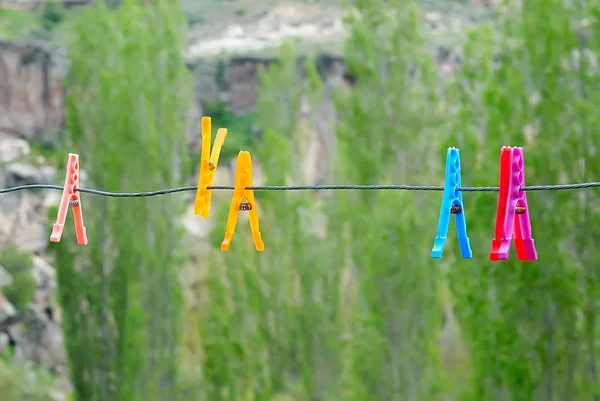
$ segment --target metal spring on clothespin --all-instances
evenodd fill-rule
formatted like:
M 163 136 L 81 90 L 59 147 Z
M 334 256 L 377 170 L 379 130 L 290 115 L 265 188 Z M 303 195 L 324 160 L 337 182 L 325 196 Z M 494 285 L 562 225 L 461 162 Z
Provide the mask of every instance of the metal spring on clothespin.
M 252 205 L 245 200 L 243 199 L 240 204 L 239 209 L 241 211 L 248 211 L 252 210 Z
M 462 207 L 459 205 L 452 205 L 450 209 L 450 213 L 453 214 L 458 214 L 462 213 Z

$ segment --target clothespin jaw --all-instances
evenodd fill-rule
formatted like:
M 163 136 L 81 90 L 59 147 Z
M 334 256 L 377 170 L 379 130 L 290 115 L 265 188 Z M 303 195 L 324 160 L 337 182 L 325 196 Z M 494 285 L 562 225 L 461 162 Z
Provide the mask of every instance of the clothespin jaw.
M 498 203 L 496 218 L 495 237 L 492 242 L 490 257 L 491 261 L 507 260 L 510 252 L 510 244 L 513 236 L 517 254 L 518 260 L 537 260 L 537 253 L 531 231 L 531 227 L 526 194 L 521 188 L 525 186 L 523 149 L 519 147 L 502 147 L 500 162 L 500 183 Z
M 50 242 L 60 242 L 61 237 L 63 232 L 66 219 L 67 212 L 69 208 L 73 208 L 75 226 L 78 244 L 83 245 L 87 245 L 86 229 L 83 220 L 80 195 L 77 190 L 79 187 L 79 155 L 70 153 L 68 157 L 65 182 L 58 213 L 57 219 L 50 237 Z
M 252 186 L 252 164 L 250 152 L 245 151 L 241 151 L 238 155 L 236 171 L 236 176 L 232 201 L 228 216 L 225 237 L 221 245 L 221 251 L 228 251 L 234 234 L 240 210 L 249 212 L 249 217 L 250 225 L 255 246 L 257 251 L 264 251 L 264 245 L 259 228 L 259 223 L 254 191 L 246 188 Z
M 211 121 L 210 117 L 203 117 L 201 121 L 201 134 L 202 142 L 200 164 L 200 173 L 198 183 L 198 188 L 194 205 L 194 214 L 199 214 L 203 217 L 208 217 L 210 212 L 211 196 L 211 190 L 206 188 L 212 185 L 214 178 L 221 150 L 227 133 L 227 129 L 221 128 L 218 130 L 211 154 Z
M 452 147 L 447 150 L 446 167 L 446 173 L 444 191 L 438 224 L 438 231 L 431 254 L 431 258 L 441 258 L 443 253 L 449 226 L 450 219 L 450 215 L 454 215 L 455 219 L 459 247 L 463 258 L 472 258 L 472 252 L 466 228 L 466 221 L 463 203 L 462 192 L 457 189 L 461 187 L 461 170 L 459 149 Z

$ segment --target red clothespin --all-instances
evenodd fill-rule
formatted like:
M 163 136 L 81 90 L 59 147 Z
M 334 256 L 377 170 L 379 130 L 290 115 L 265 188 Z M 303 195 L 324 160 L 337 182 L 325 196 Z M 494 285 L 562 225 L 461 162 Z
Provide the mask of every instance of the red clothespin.
M 537 254 L 532 236 L 526 193 L 520 189 L 525 186 L 523 149 L 519 147 L 502 147 L 500 162 L 500 186 L 496 219 L 495 234 L 490 254 L 490 261 L 508 260 L 511 240 L 514 236 L 514 239 L 518 260 L 537 260 Z
M 60 242 L 63 231 L 67 213 L 69 208 L 73 208 L 75 226 L 78 244 L 83 245 L 87 245 L 86 229 L 84 225 L 83 220 L 80 195 L 77 190 L 79 187 L 79 168 L 78 155 L 70 153 L 68 158 L 64 188 L 59 207 L 57 219 L 50 237 L 50 242 Z

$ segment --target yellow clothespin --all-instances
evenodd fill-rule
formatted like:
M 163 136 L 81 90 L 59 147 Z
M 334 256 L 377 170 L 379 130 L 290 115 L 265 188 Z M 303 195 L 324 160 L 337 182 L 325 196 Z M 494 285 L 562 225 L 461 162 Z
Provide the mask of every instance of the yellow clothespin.
M 264 245 L 259 228 L 259 223 L 254 194 L 254 191 L 245 188 L 252 186 L 252 164 L 250 152 L 244 151 L 240 151 L 237 161 L 235 185 L 231 204 L 228 216 L 225 237 L 221 245 L 221 250 L 226 251 L 229 249 L 233 236 L 236 227 L 239 211 L 248 211 L 251 230 L 255 245 L 257 251 L 264 251 Z
M 218 129 L 214 144 L 211 152 L 211 117 L 203 117 L 201 121 L 201 134 L 202 142 L 200 164 L 200 173 L 198 183 L 198 187 L 194 207 L 194 214 L 199 214 L 205 218 L 209 216 L 211 200 L 211 190 L 206 187 L 211 186 L 213 182 L 215 173 L 219 158 L 220 152 L 227 134 L 227 129 L 223 128 Z

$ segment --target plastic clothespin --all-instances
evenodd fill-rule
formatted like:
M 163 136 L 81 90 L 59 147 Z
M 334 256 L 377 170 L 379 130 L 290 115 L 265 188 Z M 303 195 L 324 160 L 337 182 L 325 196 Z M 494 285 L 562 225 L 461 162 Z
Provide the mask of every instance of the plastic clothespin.
M 248 211 L 251 230 L 255 245 L 257 251 L 264 251 L 264 245 L 259 228 L 259 223 L 254 194 L 254 191 L 246 188 L 252 186 L 252 162 L 250 153 L 246 151 L 240 151 L 237 159 L 236 176 L 234 190 L 231 204 L 228 216 L 225 237 L 221 245 L 221 250 L 225 251 L 229 250 L 237 222 L 239 211 Z
M 198 188 L 195 200 L 194 209 L 194 214 L 199 214 L 203 217 L 208 217 L 210 212 L 211 196 L 211 190 L 206 188 L 212 185 L 214 178 L 222 146 L 228 131 L 224 128 L 220 128 L 217 133 L 211 154 L 211 117 L 203 117 L 201 121 L 201 134 L 202 142 L 200 164 L 200 173 L 198 183 Z
M 50 242 L 60 242 L 61 237 L 63 232 L 66 219 L 67 212 L 69 208 L 73 208 L 75 226 L 78 244 L 83 245 L 87 245 L 86 229 L 84 225 L 80 196 L 77 190 L 79 187 L 79 155 L 70 153 L 68 157 L 65 182 L 58 213 L 57 219 L 50 237 Z
M 450 218 L 450 214 L 454 215 L 455 219 L 458 240 L 461 253 L 464 258 L 472 258 L 472 252 L 466 228 L 466 221 L 463 203 L 462 192 L 456 189 L 461 188 L 461 173 L 459 149 L 452 147 L 447 150 L 446 167 L 446 173 L 443 197 L 438 224 L 438 231 L 431 254 L 431 258 L 441 258 L 443 253 L 449 226 Z
M 520 189 L 525 186 L 523 149 L 519 147 L 502 147 L 500 161 L 500 183 L 498 203 L 496 218 L 495 235 L 490 254 L 490 261 L 508 260 L 511 240 L 514 237 L 518 260 L 537 260 L 537 254 L 532 236 L 526 193 Z

